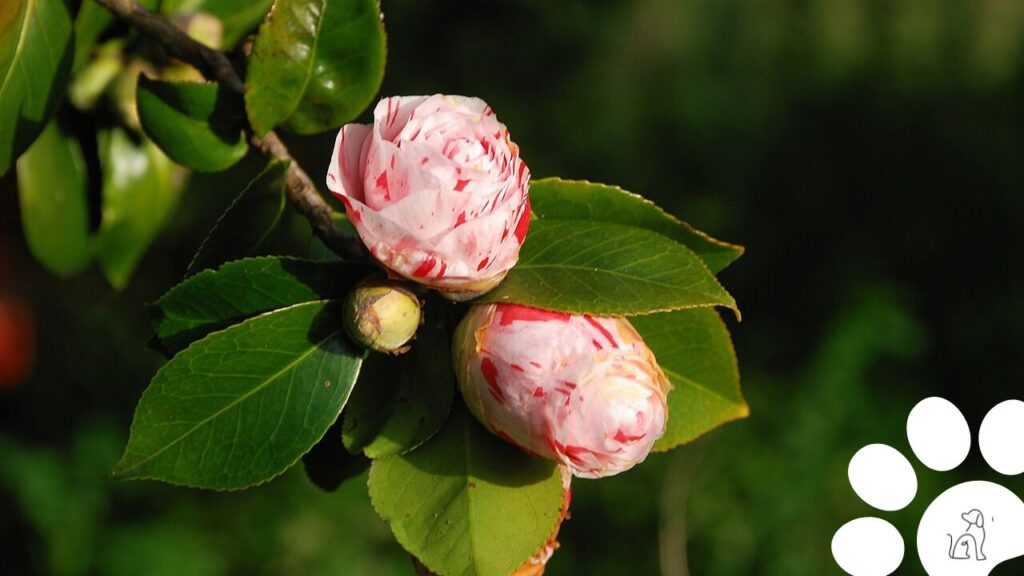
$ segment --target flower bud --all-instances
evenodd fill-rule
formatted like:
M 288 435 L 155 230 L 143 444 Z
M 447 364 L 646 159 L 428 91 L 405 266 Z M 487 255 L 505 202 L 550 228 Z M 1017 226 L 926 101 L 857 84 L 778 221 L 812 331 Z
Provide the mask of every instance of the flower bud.
M 466 299 L 494 288 L 516 263 L 529 223 L 528 183 L 530 174 L 505 126 L 498 121 L 490 107 L 480 99 L 456 96 L 387 97 L 376 106 L 373 125 L 348 124 L 339 131 L 327 177 L 327 186 L 345 205 L 349 218 L 372 255 L 394 274 L 437 289 L 454 299 Z
M 648 347 L 627 320 L 549 312 L 518 305 L 496 304 L 473 307 L 456 330 L 453 353 L 456 373 L 464 399 L 473 414 L 489 430 L 533 454 L 564 463 L 577 477 L 594 478 L 617 474 L 644 460 L 657 439 L 663 435 L 667 419 L 666 396 L 671 386 Z
M 351 337 L 360 344 L 375 351 L 390 353 L 402 353 L 407 349 L 406 344 L 415 334 L 420 322 L 421 313 L 420 302 L 414 294 L 400 284 L 391 282 L 380 282 L 361 285 L 352 290 L 346 298 L 344 310 L 344 319 L 346 327 Z

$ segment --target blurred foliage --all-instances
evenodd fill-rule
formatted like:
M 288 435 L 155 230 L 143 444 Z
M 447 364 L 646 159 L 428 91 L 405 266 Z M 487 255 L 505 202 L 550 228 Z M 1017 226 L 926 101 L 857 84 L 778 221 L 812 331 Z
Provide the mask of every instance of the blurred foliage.
M 390 42 L 384 94 L 449 92 L 485 98 L 509 127 L 536 177 L 555 174 L 616 183 L 647 196 L 696 226 L 748 247 L 743 263 L 722 273 L 744 311 L 744 323 L 732 326 L 752 415 L 675 454 L 652 456 L 648 464 L 611 480 L 574 483 L 573 511 L 586 522 L 568 521 L 548 574 L 815 574 L 836 572 L 827 548 L 832 532 L 847 520 L 872 511 L 852 494 L 845 479 L 846 462 L 859 445 L 881 441 L 905 450 L 904 417 L 918 399 L 940 393 L 960 406 L 975 430 L 989 406 L 1016 394 L 1012 364 L 1024 344 L 1024 270 L 1020 263 L 1024 207 L 1024 5 L 1015 0 L 782 0 L 520 0 L 505 2 L 383 0 Z M 409 574 L 408 561 L 370 508 L 361 476 L 329 495 L 312 488 L 299 468 L 258 489 L 242 493 L 197 492 L 149 483 L 119 483 L 107 479 L 140 392 L 162 360 L 142 346 L 149 336 L 142 305 L 181 278 L 201 237 L 259 167 L 248 159 L 225 174 L 192 176 L 166 233 L 145 256 L 127 289 L 114 295 L 97 272 L 59 283 L 32 262 L 21 239 L 12 175 L 0 183 L 0 291 L 27 300 L 37 316 L 38 358 L 33 376 L 0 396 L 0 534 L 15 544 L 3 567 L 17 574 Z M 964 467 L 943 475 L 920 467 L 920 493 L 911 509 L 888 516 L 909 536 L 930 495 L 963 478 L 993 478 L 974 449 Z M 325 174 L 333 134 L 289 139 L 310 174 Z M 288 211 L 280 234 L 266 242 L 265 252 L 303 252 L 310 239 L 304 223 Z M 920 573 L 910 544 L 902 573 Z M 1003 483 L 1020 494 L 1024 487 L 1018 479 Z

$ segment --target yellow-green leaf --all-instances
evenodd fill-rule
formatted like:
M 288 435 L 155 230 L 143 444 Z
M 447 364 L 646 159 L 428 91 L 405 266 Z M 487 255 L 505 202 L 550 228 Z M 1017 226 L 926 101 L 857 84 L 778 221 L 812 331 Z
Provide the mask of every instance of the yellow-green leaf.
M 18 156 L 29 147 L 48 122 L 57 105 L 61 101 L 73 60 L 72 27 L 70 16 L 63 0 L 3 0 L 0 4 L 0 175 L 4 174 L 14 163 Z

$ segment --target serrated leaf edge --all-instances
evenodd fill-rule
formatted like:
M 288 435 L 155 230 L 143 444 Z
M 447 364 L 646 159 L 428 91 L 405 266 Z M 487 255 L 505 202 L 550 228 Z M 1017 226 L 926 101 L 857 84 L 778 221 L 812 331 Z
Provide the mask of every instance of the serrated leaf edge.
M 234 198 L 230 204 L 219 217 L 202 242 L 191 260 L 186 270 L 186 275 L 191 276 L 197 273 L 193 269 L 200 256 L 214 234 L 220 227 L 225 219 L 250 191 L 255 183 L 280 165 L 287 172 L 291 160 L 283 159 L 274 159 L 269 162 L 266 167 L 249 182 L 242 191 Z M 278 213 L 271 224 L 256 243 L 250 248 L 250 252 L 257 249 L 266 239 L 281 220 L 286 205 L 284 180 L 282 180 L 281 194 Z
M 681 305 L 663 308 L 652 308 L 639 312 L 599 313 L 593 313 L 583 310 L 571 309 L 567 307 L 549 307 L 532 304 L 528 305 L 538 309 L 602 317 L 627 317 L 644 316 L 658 313 L 692 309 L 724 307 L 732 310 L 738 322 L 742 322 L 742 314 L 735 299 L 731 294 L 722 284 L 700 256 L 687 246 L 673 239 L 652 230 L 626 224 L 615 223 L 604 221 L 584 220 L 582 221 L 634 229 L 642 233 L 651 234 L 673 243 L 692 255 L 702 269 L 707 272 L 715 286 L 721 289 L 728 298 L 728 302 L 691 305 Z M 487 292 L 471 302 L 484 304 L 491 303 L 518 303 L 507 297 L 503 297 L 499 299 L 489 299 Z M 577 222 L 578 220 L 559 218 L 545 218 L 545 222 Z
M 688 231 L 723 249 L 727 252 L 736 254 L 723 268 L 724 269 L 741 257 L 745 252 L 745 246 L 724 241 L 716 238 L 668 212 L 651 200 L 637 193 L 625 189 L 617 185 L 595 182 L 584 179 L 566 179 L 555 175 L 534 180 L 532 184 L 558 183 L 567 184 L 578 184 L 608 188 L 638 200 L 654 208 L 663 216 L 669 220 L 683 227 Z
M 743 394 L 741 384 L 742 377 L 739 368 L 738 356 L 736 353 L 734 344 L 727 326 L 717 312 L 714 317 L 727 336 L 728 347 L 731 363 L 736 371 L 738 378 L 736 384 L 736 392 L 739 399 L 738 403 L 732 399 L 726 398 L 720 394 L 688 378 L 680 376 L 679 379 L 687 381 L 695 387 L 705 391 L 714 396 L 721 398 L 731 405 L 736 406 L 736 411 L 695 437 L 666 446 L 659 446 L 655 443 L 652 452 L 659 453 L 664 453 L 692 442 L 723 426 L 728 423 L 747 418 L 750 414 L 750 408 Z M 670 377 L 676 373 L 663 369 L 674 387 L 676 380 Z M 672 417 L 670 412 L 668 419 Z
M 373 496 L 374 492 L 371 488 L 375 474 L 382 462 L 390 459 L 399 458 L 413 450 L 410 450 L 404 453 L 371 460 L 371 463 L 367 477 L 367 491 L 370 496 L 371 505 L 375 512 L 388 526 L 396 540 L 409 554 L 413 556 L 432 572 L 444 576 L 449 576 L 437 567 L 427 563 L 424 559 L 417 556 L 410 550 L 403 538 L 400 538 L 392 526 L 391 520 L 387 519 L 380 509 L 376 500 Z M 559 526 L 559 523 L 564 520 L 560 513 L 555 515 L 555 520 L 541 545 L 529 556 L 523 560 L 521 564 L 529 561 L 535 554 L 546 546 L 549 539 Z M 474 559 L 472 563 L 475 576 L 482 576 L 476 566 L 475 559 L 476 555 L 474 553 Z M 558 470 L 560 476 L 566 473 L 562 466 L 556 463 L 556 470 Z M 438 430 L 441 430 L 451 417 L 451 409 L 449 415 Z M 559 513 L 564 505 L 564 494 L 562 492 Z M 508 572 L 509 576 L 521 566 L 517 565 Z M 469 481 L 468 478 L 464 489 L 469 493 Z M 470 547 L 475 553 L 475 547 L 471 538 Z M 467 414 L 465 417 L 471 421 L 472 417 Z M 454 408 L 455 402 L 452 403 Z M 467 440 L 467 447 L 469 443 Z

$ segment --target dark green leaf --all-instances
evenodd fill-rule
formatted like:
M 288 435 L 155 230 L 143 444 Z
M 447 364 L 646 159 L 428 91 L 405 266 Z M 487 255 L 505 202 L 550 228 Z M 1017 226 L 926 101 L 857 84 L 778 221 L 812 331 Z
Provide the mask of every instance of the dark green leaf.
M 342 442 L 340 420 L 333 425 L 319 442 L 307 453 L 302 458 L 303 466 L 310 481 L 324 491 L 333 492 L 346 480 L 357 476 L 369 468 L 370 460 L 362 454 L 352 454 L 348 452 Z
M 277 0 L 269 18 L 261 27 L 255 43 L 246 81 L 246 106 L 252 126 L 260 136 L 280 124 L 292 131 L 303 134 L 320 132 L 336 128 L 356 117 L 371 101 L 382 83 L 385 57 L 385 38 L 378 0 Z
M 83 0 L 74 19 L 73 29 L 74 33 L 74 54 L 72 71 L 76 73 L 88 62 L 96 43 L 115 20 L 115 16 L 110 11 L 103 7 L 94 0 Z M 139 5 L 148 10 L 155 10 L 160 0 L 139 0 Z
M 664 451 L 693 440 L 712 429 L 732 420 L 746 417 L 750 412 L 740 390 L 737 360 L 727 328 L 714 310 L 701 309 L 680 311 L 630 318 L 631 322 L 654 353 L 660 366 L 674 386 L 668 397 L 669 417 L 665 434 L 655 445 L 655 450 Z
M 96 236 L 96 255 L 105 275 L 113 287 L 120 289 L 128 282 L 136 265 L 168 219 L 178 201 L 178 191 L 171 181 L 172 164 L 154 144 L 147 140 L 135 142 L 129 134 L 119 127 L 100 134 L 99 152 L 103 175 L 102 190 L 102 216 L 100 228 Z
M 231 48 L 242 38 L 256 27 L 263 19 L 271 7 L 273 0 L 164 0 L 160 6 L 161 12 L 168 15 L 186 15 L 202 12 L 215 16 L 223 25 L 222 47 Z
M 371 459 L 402 453 L 415 448 L 430 438 L 443 424 L 451 408 L 455 388 L 451 358 L 450 329 L 446 320 L 447 307 L 451 305 L 439 298 L 432 298 L 424 309 L 425 323 L 419 329 L 410 351 L 398 357 L 376 354 L 369 356 L 343 417 L 343 430 L 345 446 L 352 452 L 362 451 Z
M 243 158 L 249 149 L 244 133 L 245 119 L 244 104 L 240 96 L 220 87 L 217 83 L 165 82 L 150 79 L 143 75 L 139 79 L 137 101 L 140 122 L 147 135 L 174 161 L 199 171 L 220 171 L 228 168 Z
M 278 223 L 285 207 L 285 178 L 290 162 L 275 160 L 245 188 L 222 215 L 195 255 L 187 271 L 191 274 L 203 269 L 213 268 L 225 262 L 239 259 L 251 255 L 263 242 Z
M 85 162 L 78 142 L 66 134 L 55 120 L 51 122 L 34 143 L 17 162 L 18 185 L 22 224 L 28 246 L 34 257 L 48 270 L 58 276 L 64 277 L 80 271 L 91 262 L 87 197 L 88 181 Z
M 559 178 L 546 178 L 530 182 L 531 209 L 542 218 L 601 221 L 624 224 L 650 230 L 671 238 L 685 245 L 701 257 L 713 272 L 719 272 L 742 255 L 745 248 L 718 240 L 677 219 L 643 197 L 613 186 L 582 181 L 563 180 Z
M 284 472 L 321 439 L 342 410 L 358 373 L 362 355 L 345 337 L 340 315 L 341 306 L 318 300 L 262 315 L 208 336 L 168 362 L 154 378 L 137 406 L 127 447 L 113 474 L 122 478 L 155 479 L 177 484 L 216 489 L 237 489 L 262 483 Z
M 57 105 L 61 100 L 73 60 L 72 27 L 70 16 L 62 0 L 3 0 L 0 4 L 0 176 L 8 170 L 20 154 L 29 147 L 48 122 Z
M 545 544 L 558 522 L 563 498 L 561 471 L 552 462 L 531 457 L 520 450 L 490 434 L 471 418 L 462 403 L 454 403 L 451 415 L 440 432 L 420 448 L 403 455 L 377 459 L 372 462 L 369 483 L 370 496 L 375 509 L 389 524 L 399 543 L 433 572 L 446 576 L 480 576 L 507 575 L 524 563 Z
M 374 270 L 370 266 L 346 262 L 313 262 L 290 258 L 274 257 L 244 259 L 226 264 L 216 271 L 203 271 L 172 288 L 150 307 L 156 334 L 167 349 L 173 353 L 213 331 L 218 330 L 258 314 L 313 300 L 343 298 L 352 286 Z
M 700 258 L 686 247 L 666 237 L 644 229 L 597 221 L 541 219 L 532 222 L 517 264 L 499 286 L 478 300 L 484 302 L 510 302 L 559 311 L 600 315 L 631 315 L 689 308 L 724 306 L 737 310 L 735 301 L 717 281 Z

